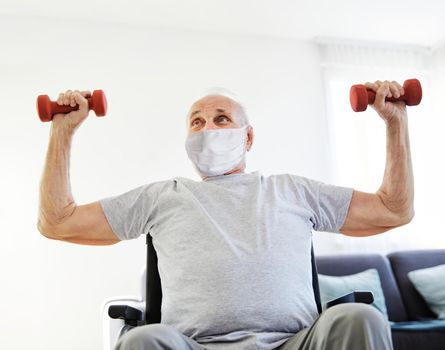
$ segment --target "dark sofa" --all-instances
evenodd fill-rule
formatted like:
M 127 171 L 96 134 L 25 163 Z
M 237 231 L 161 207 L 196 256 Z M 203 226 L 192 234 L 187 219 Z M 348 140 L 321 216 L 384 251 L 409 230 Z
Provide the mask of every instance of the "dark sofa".
M 378 271 L 382 286 L 388 313 L 389 320 L 395 323 L 391 325 L 394 348 L 396 350 L 445 350 L 445 320 L 435 321 L 436 316 L 431 312 L 423 298 L 416 290 L 408 278 L 407 273 L 414 270 L 445 264 L 445 249 L 436 250 L 418 250 L 395 252 L 384 256 L 375 254 L 359 255 L 349 255 L 317 256 L 316 261 L 319 274 L 338 276 L 354 274 L 373 267 Z

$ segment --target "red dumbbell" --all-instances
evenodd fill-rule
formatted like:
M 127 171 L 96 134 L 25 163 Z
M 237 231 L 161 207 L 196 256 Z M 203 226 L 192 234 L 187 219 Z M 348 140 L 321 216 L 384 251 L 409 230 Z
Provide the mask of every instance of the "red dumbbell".
M 364 85 L 353 85 L 350 90 L 350 101 L 352 109 L 356 112 L 366 111 L 368 104 L 373 104 L 375 100 L 376 94 L 373 90 L 369 89 Z M 404 82 L 403 87 L 406 93 L 398 98 L 391 97 L 384 100 L 390 102 L 405 101 L 406 105 L 411 106 L 420 104 L 422 97 L 422 88 L 419 80 L 415 79 L 409 79 Z
M 47 122 L 52 120 L 54 115 L 60 113 L 65 114 L 78 110 L 79 106 L 72 107 L 63 105 L 62 107 L 55 102 L 50 100 L 49 95 L 39 95 L 37 99 L 37 108 L 39 117 L 42 122 Z M 87 98 L 89 109 L 94 111 L 97 117 L 105 116 L 107 111 L 107 101 L 104 92 L 101 90 L 94 90 L 92 96 Z

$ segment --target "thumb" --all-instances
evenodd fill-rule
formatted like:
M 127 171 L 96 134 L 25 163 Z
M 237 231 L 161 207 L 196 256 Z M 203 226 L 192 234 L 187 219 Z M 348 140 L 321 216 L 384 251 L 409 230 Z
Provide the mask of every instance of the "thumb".
M 375 108 L 380 111 L 384 109 L 385 105 L 385 99 L 389 92 L 389 86 L 385 83 L 381 85 L 380 86 L 376 92 L 376 96 L 374 104 Z

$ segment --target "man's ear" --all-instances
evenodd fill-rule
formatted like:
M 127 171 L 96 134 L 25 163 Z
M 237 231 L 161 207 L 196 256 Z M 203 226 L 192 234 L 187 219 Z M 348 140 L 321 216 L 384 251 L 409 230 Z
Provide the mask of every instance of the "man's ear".
M 247 151 L 250 151 L 251 148 L 253 143 L 254 137 L 253 127 L 249 126 L 247 132 Z

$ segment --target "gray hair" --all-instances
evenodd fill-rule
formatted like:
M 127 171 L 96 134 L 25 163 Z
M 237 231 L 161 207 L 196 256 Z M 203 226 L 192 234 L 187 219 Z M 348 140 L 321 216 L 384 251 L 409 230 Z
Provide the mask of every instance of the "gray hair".
M 238 108 L 237 119 L 238 124 L 242 127 L 250 124 L 248 118 L 245 107 L 243 105 L 239 100 L 236 94 L 225 88 L 219 87 L 213 87 L 206 90 L 203 94 L 198 100 L 211 96 L 220 96 L 228 98 L 236 104 Z M 189 120 L 189 116 L 187 113 L 186 120 L 187 129 L 188 127 Z

